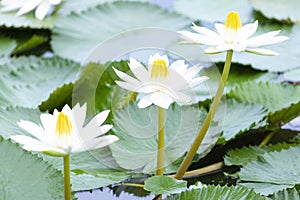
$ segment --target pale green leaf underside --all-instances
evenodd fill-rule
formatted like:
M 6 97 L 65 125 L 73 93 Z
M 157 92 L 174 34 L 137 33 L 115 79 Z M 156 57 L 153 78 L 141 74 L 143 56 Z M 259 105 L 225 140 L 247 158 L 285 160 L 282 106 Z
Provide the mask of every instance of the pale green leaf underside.
M 176 0 L 174 6 L 174 10 L 177 12 L 187 16 L 195 20 L 202 20 L 210 22 L 224 22 L 226 19 L 226 17 L 230 11 L 238 11 L 242 21 L 244 22 L 248 22 L 251 16 L 252 9 L 251 9 L 250 5 L 247 0 L 235 0 L 228 2 L 219 0 L 211 1 L 207 1 L 191 0 L 187 2 L 188 1 L 182 0 Z
M 111 4 L 106 4 L 89 10 L 80 14 L 73 13 L 65 17 L 58 20 L 53 30 L 52 45 L 54 52 L 60 56 L 78 61 L 83 61 L 87 56 L 90 51 L 102 42 L 114 36 L 123 32 L 139 28 L 153 27 L 169 29 L 170 30 L 177 30 L 191 23 L 190 20 L 179 15 L 165 11 L 156 6 L 144 3 L 132 2 L 116 2 Z
M 26 199 L 37 200 L 43 199 L 48 200 L 59 200 L 63 199 L 63 174 L 56 170 L 37 156 L 23 150 L 18 145 L 14 144 L 9 140 L 4 140 L 0 135 L 0 200 L 22 200 Z
M 273 1 L 265 0 L 249 0 L 250 4 L 257 10 L 263 13 L 266 17 L 270 18 L 274 18 L 278 20 L 287 20 L 289 19 L 294 22 L 300 21 L 299 2 L 294 0 L 271 0 Z
M 1 79 L 0 83 L 1 87 L 0 96 L 0 104 L 2 107 L 9 106 L 19 106 L 35 108 L 43 101 L 47 99 L 52 91 L 53 91 L 58 87 L 70 82 L 75 81 L 79 68 L 79 64 L 66 60 L 57 57 L 53 58 L 22 57 L 12 59 L 0 68 L 0 75 Z
M 226 186 L 220 187 L 222 186 L 207 185 L 209 186 L 203 186 L 203 188 L 197 189 L 188 190 L 179 194 L 171 195 L 166 198 L 166 200 L 189 200 L 195 199 L 223 200 L 227 200 L 231 199 L 240 200 L 240 199 L 247 200 L 263 200 L 266 198 L 262 196 L 261 196 L 253 191 L 248 189 L 244 187 L 238 186 L 233 187 L 233 186 L 230 187 Z
M 241 180 L 245 186 L 253 188 L 259 192 L 265 195 L 270 194 L 276 192 L 280 189 L 289 188 L 293 187 L 295 184 L 299 184 L 300 168 L 299 160 L 300 156 L 300 146 L 292 147 L 287 150 L 283 150 L 279 152 L 272 152 L 266 153 L 261 156 L 257 160 L 249 162 L 246 166 L 244 166 L 238 174 Z M 261 190 L 261 184 L 269 184 L 274 186 L 268 188 L 267 190 Z

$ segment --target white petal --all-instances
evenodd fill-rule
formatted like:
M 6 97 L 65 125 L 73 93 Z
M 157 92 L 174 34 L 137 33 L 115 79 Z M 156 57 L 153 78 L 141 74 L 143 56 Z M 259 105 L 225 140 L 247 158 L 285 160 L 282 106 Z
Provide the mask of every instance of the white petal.
M 48 0 L 52 5 L 56 5 L 60 4 L 62 0 Z
M 72 110 L 67 103 L 63 108 L 62 111 L 64 114 L 69 114 Z
M 224 34 L 224 24 L 217 23 L 216 22 L 215 27 L 218 33 L 222 38 Z
M 48 12 L 51 7 L 51 5 L 49 1 L 47 0 L 43 0 L 45 1 L 42 1 L 40 5 L 37 8 L 35 12 L 35 15 L 37 19 L 42 20 L 44 19 Z
M 141 63 L 134 59 L 135 58 L 130 57 L 130 62 L 128 64 L 132 72 L 137 79 L 142 80 L 149 80 L 150 78 L 149 72 L 146 69 Z
M 247 47 L 257 47 L 263 45 L 266 39 L 268 38 L 272 38 L 280 33 L 280 30 L 276 31 L 272 31 L 255 37 L 249 38 L 246 42 Z
M 178 60 L 174 62 L 170 65 L 170 69 L 171 69 L 182 75 L 185 74 L 188 69 L 187 68 L 188 65 L 184 63 L 186 62 L 183 60 Z
M 153 64 L 154 61 L 157 60 L 164 60 L 167 66 L 169 66 L 169 60 L 167 56 L 168 55 L 165 55 L 161 56 L 161 55 L 157 53 L 152 56 L 152 55 L 149 56 L 148 63 L 148 68 L 150 69 Z
M 209 54 L 215 54 L 223 52 L 223 51 L 218 50 L 215 46 L 213 47 L 209 47 L 203 51 L 206 53 Z
M 215 32 L 207 28 L 198 26 L 196 25 L 192 26 L 191 28 L 197 32 L 206 36 L 210 38 L 219 38 L 219 34 L 218 34 Z
M 245 40 L 251 36 L 256 32 L 258 25 L 258 23 L 257 19 L 254 23 L 250 23 L 245 25 L 242 27 L 240 32 L 241 32 L 240 34 L 243 40 Z
M 249 53 L 252 53 L 260 55 L 269 56 L 274 56 L 279 54 L 273 51 L 268 49 L 258 48 L 247 48 L 245 51 Z
M 168 109 L 168 108 L 174 101 L 174 99 L 170 97 L 167 93 L 161 92 L 156 92 L 151 95 L 151 101 L 156 105 L 162 108 L 167 109 Z
M 39 151 L 37 152 L 51 151 L 56 152 L 60 154 L 65 154 L 65 153 L 62 149 L 56 148 L 40 141 L 35 139 L 31 137 L 20 135 L 15 135 L 17 136 L 12 136 L 11 139 L 25 146 L 21 147 L 29 151 Z
M 189 83 L 190 87 L 193 88 L 197 86 L 203 82 L 209 79 L 210 78 L 206 76 L 202 76 L 194 79 L 190 82 Z
M 107 125 L 101 125 L 103 126 L 99 127 L 100 129 L 103 134 L 107 133 L 108 131 L 112 129 L 113 126 L 109 124 L 105 124 Z
M 153 103 L 151 99 L 151 95 L 153 94 L 149 94 L 147 95 L 146 95 L 140 99 L 137 105 L 139 108 L 145 108 L 149 106 Z
M 190 96 L 185 94 L 181 92 L 176 92 L 174 95 L 174 96 L 176 100 L 176 102 L 181 103 L 187 103 L 191 102 L 191 98 Z
M 184 75 L 184 78 L 187 80 L 189 80 L 195 77 L 200 72 L 201 68 L 200 66 L 196 65 L 191 67 L 190 67 Z
M 98 126 L 101 126 L 107 118 L 110 112 L 110 110 L 106 110 L 101 112 L 95 116 Z
M 101 136 L 103 137 L 96 138 L 92 140 L 86 141 L 83 145 L 79 145 L 79 146 L 73 148 L 72 152 L 80 152 L 95 149 L 101 148 L 110 144 L 120 139 L 116 136 L 112 135 L 107 135 L 105 136 Z
M 117 85 L 118 85 L 123 88 L 130 91 L 137 92 L 137 90 L 140 88 L 138 86 L 130 84 L 130 83 L 119 81 L 115 81 Z
M 180 33 L 182 38 L 188 40 L 190 40 L 195 43 L 203 44 L 208 45 L 215 45 L 219 43 L 220 39 L 220 37 L 216 38 L 212 38 L 195 33 L 190 32 L 186 31 L 178 31 L 178 33 Z
M 55 133 L 56 125 L 57 118 L 54 116 L 50 114 L 41 114 L 40 117 L 42 124 L 46 133 L 46 134 L 50 135 L 47 137 L 53 137 Z
M 85 121 L 86 115 L 87 104 L 85 103 L 84 103 L 81 108 L 78 102 L 73 108 L 72 111 L 73 109 L 74 116 L 73 114 L 75 125 L 76 123 L 77 127 L 83 127 Z
M 117 69 L 113 67 L 113 69 L 119 78 L 120 78 L 124 81 L 132 84 L 139 84 L 139 81 L 134 78 L 133 78 L 125 73 L 121 71 L 120 71 Z
M 30 0 L 32 1 L 27 1 L 17 13 L 17 16 L 20 16 L 31 11 L 37 7 L 41 2 L 41 0 Z
M 43 141 L 46 141 L 47 137 L 45 137 L 45 133 L 44 129 L 41 128 L 41 127 L 34 123 L 33 122 L 21 120 L 21 121 L 16 124 L 20 125 L 18 126 L 25 130 L 36 138 Z

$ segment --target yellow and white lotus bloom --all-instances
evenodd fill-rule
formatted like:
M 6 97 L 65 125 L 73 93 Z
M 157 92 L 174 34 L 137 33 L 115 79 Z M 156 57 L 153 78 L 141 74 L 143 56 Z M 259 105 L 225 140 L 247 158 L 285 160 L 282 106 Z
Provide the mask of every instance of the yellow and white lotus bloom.
M 194 33 L 187 31 L 179 31 L 183 39 L 185 39 L 184 43 L 191 43 L 202 44 L 210 46 L 209 48 L 205 49 L 205 53 L 212 54 L 218 53 L 226 51 L 231 50 L 238 52 L 246 52 L 253 53 L 261 55 L 277 55 L 277 53 L 269 49 L 261 48 L 263 46 L 283 42 L 289 38 L 285 36 L 278 36 L 281 30 L 273 31 L 269 32 L 261 35 L 250 38 L 256 31 L 258 26 L 258 21 L 251 23 L 242 26 L 238 13 L 234 12 L 230 12 L 227 17 L 225 24 L 216 23 L 215 28 L 217 32 L 215 32 L 207 28 L 198 26 L 194 24 L 191 28 L 198 33 Z
M 188 65 L 182 60 L 178 60 L 174 62 L 169 66 L 169 60 L 166 55 L 162 56 L 158 54 L 149 57 L 147 69 L 139 62 L 133 58 L 130 58 L 129 66 L 136 79 L 114 68 L 115 73 L 123 80 L 121 81 L 115 81 L 119 86 L 130 91 L 139 93 L 138 97 L 139 101 L 137 105 L 140 108 L 144 108 L 154 104 L 162 108 L 167 109 L 173 102 L 177 102 L 179 104 L 187 104 L 192 103 L 192 89 L 209 78 L 205 76 L 199 77 L 198 75 L 201 68 L 199 66 L 195 66 L 188 68 Z
M 23 145 L 23 148 L 29 151 L 36 151 L 55 156 L 64 156 L 73 153 L 96 149 L 106 146 L 118 140 L 118 136 L 110 135 L 101 136 L 111 129 L 113 125 L 102 125 L 109 113 L 109 110 L 104 111 L 95 116 L 88 124 L 84 125 L 86 114 L 86 103 L 81 108 L 78 104 L 72 109 L 66 104 L 60 113 L 56 109 L 53 114 L 41 114 L 40 118 L 41 120 L 42 126 L 29 121 L 25 121 L 21 120 L 18 125 L 32 135 L 33 137 L 22 135 L 11 136 L 11 139 Z
M 47 14 L 50 14 L 51 10 L 52 12 L 54 6 L 56 6 L 61 3 L 62 0 L 2 0 L 0 5 L 4 8 L 0 9 L 5 12 L 7 11 L 11 11 L 18 10 L 17 14 L 15 15 L 20 16 L 29 12 L 35 9 L 35 17 L 40 20 L 43 20 Z

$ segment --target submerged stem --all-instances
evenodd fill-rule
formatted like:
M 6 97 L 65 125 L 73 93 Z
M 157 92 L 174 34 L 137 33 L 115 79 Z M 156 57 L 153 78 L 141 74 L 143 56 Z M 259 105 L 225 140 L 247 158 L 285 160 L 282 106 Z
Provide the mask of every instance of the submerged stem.
M 229 74 L 231 63 L 233 52 L 232 50 L 228 50 L 227 53 L 221 80 L 215 98 L 214 98 L 209 111 L 201 128 L 191 147 L 180 166 L 175 176 L 176 179 L 182 179 L 184 175 L 192 161 L 192 160 L 196 154 L 199 147 L 207 131 L 217 109 L 222 96 L 227 79 Z
M 158 107 L 158 143 L 157 160 L 157 164 L 156 175 L 163 175 L 164 173 L 164 109 L 160 107 Z
M 64 188 L 65 196 L 65 200 L 71 200 L 71 196 L 70 179 L 70 155 L 67 155 L 63 157 L 64 159 Z

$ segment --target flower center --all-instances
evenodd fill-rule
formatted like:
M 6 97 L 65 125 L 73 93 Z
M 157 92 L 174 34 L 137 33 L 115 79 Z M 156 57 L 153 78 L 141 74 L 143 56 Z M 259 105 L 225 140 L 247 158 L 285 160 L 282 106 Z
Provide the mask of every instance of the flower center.
M 169 74 L 168 66 L 167 65 L 165 61 L 161 59 L 158 59 L 154 61 L 152 67 L 151 74 L 151 78 L 166 78 Z
M 62 136 L 64 135 L 69 136 L 72 130 L 72 125 L 67 115 L 66 115 L 61 112 L 59 112 L 59 113 L 56 124 L 56 132 L 58 136 Z
M 239 16 L 237 12 L 230 12 L 227 17 L 225 24 L 225 28 L 228 29 L 232 29 L 236 31 L 240 29 L 242 26 L 242 24 Z

